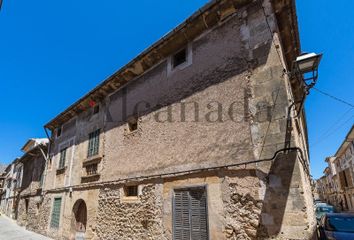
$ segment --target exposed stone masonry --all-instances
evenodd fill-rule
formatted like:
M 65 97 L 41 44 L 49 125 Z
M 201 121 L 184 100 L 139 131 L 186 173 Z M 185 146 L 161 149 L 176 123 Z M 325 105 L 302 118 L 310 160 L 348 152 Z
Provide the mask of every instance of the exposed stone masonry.
M 249 240 L 258 239 L 257 236 L 259 225 L 262 208 L 263 203 L 259 196 L 255 196 L 258 191 L 251 191 L 253 188 L 258 189 L 262 187 L 259 180 L 255 175 L 255 170 L 246 170 L 238 173 L 242 175 L 235 178 L 227 178 L 224 184 L 225 192 L 223 198 L 226 217 L 225 235 L 226 239 L 235 240 Z
M 99 196 L 99 202 L 96 233 L 99 239 L 131 239 L 142 240 L 147 239 L 151 240 L 156 239 L 163 239 L 162 214 L 162 205 L 161 201 L 156 193 L 157 189 L 157 185 L 152 185 L 150 184 L 142 186 L 141 195 L 136 199 L 132 200 L 121 196 L 123 192 L 121 186 L 115 186 L 107 188 L 101 190 Z

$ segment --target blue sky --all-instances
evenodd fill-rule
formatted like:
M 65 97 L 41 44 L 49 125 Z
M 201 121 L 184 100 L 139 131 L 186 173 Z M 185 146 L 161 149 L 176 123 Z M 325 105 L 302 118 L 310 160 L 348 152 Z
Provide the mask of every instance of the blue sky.
M 2 110 L 0 114 L 1 133 L 0 138 L 0 163 L 8 163 L 21 154 L 20 149 L 29 137 L 44 137 L 43 125 L 64 109 L 134 57 L 206 3 L 206 0 L 154 0 L 125 1 L 109 0 L 102 1 L 84 0 L 33 0 L 4 0 L 3 6 L 0 12 L 0 73 Z M 316 87 L 354 103 L 354 82 L 351 76 L 354 63 L 354 23 L 352 12 L 354 1 L 344 0 L 339 4 L 327 4 L 319 0 L 297 0 L 298 13 L 302 50 L 310 52 L 323 52 L 324 56 L 320 66 L 320 76 Z M 348 107 L 312 90 L 306 102 L 311 157 L 312 175 L 319 178 L 324 167 L 324 157 L 334 154 L 353 122 L 354 109 L 348 112 Z

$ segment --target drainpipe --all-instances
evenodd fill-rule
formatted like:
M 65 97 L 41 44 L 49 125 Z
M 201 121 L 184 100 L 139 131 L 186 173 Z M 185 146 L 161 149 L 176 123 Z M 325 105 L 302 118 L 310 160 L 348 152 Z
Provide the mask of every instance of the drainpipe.
M 41 152 L 44 157 L 45 161 L 45 165 L 43 173 L 42 186 L 42 197 L 44 197 L 44 191 L 43 191 L 45 184 L 46 179 L 47 167 L 48 160 L 50 159 L 50 155 L 51 147 L 52 140 L 49 135 L 46 127 L 44 127 L 44 130 L 49 141 L 47 149 L 47 153 L 45 153 L 43 149 L 40 146 L 39 148 Z

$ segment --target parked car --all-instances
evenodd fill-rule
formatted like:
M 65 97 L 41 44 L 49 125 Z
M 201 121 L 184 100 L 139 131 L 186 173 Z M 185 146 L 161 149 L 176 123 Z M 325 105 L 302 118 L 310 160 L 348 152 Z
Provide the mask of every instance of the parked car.
M 319 203 L 325 203 L 323 201 L 319 199 L 315 199 L 314 201 L 314 205 L 317 205 Z
M 334 213 L 335 211 L 334 207 L 331 205 L 324 203 L 318 203 L 315 207 L 315 213 L 317 221 L 321 221 L 320 220 L 324 214 L 325 215 L 327 213 Z
M 325 213 L 327 214 L 323 215 L 319 223 L 318 230 L 318 236 L 320 240 L 353 240 L 354 238 L 354 214 L 352 213 Z

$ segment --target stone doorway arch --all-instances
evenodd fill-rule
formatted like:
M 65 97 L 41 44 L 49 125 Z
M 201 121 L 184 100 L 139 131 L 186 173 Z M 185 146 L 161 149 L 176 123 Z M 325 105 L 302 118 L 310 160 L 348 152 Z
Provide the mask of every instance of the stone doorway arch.
M 83 240 L 85 239 L 85 235 L 87 222 L 87 209 L 85 201 L 81 199 L 78 199 L 73 206 L 72 212 L 71 225 L 71 239 L 76 240 Z

